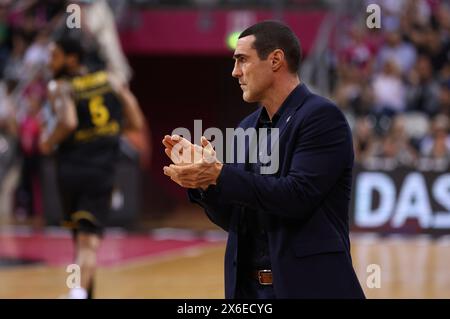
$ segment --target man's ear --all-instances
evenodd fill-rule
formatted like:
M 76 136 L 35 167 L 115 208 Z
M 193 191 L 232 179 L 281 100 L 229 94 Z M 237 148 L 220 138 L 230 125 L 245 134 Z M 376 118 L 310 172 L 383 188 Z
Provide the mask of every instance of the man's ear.
M 285 58 L 284 53 L 281 49 L 275 49 L 271 54 L 271 55 L 272 70 L 275 72 L 279 70 L 284 62 Z

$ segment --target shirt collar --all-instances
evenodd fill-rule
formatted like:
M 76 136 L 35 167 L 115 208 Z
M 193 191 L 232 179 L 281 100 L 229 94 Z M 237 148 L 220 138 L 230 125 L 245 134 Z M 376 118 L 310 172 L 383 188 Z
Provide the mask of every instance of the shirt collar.
M 307 94 L 307 90 L 306 86 L 302 83 L 295 87 L 287 97 L 278 110 L 274 115 L 271 121 L 265 107 L 262 108 L 258 121 L 259 125 L 269 124 L 270 122 L 274 127 L 279 119 L 287 109 L 297 106 L 299 100 L 302 96 Z

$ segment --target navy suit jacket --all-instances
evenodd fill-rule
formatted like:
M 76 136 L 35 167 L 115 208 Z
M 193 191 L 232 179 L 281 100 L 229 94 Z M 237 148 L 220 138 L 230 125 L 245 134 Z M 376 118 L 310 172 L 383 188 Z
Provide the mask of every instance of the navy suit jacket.
M 288 97 L 284 103 L 283 112 L 276 125 L 279 129 L 279 170 L 273 175 L 259 175 L 246 171 L 244 163 L 224 164 L 216 186 L 210 186 L 206 192 L 190 189 L 188 193 L 191 200 L 201 205 L 211 220 L 229 233 L 225 257 L 225 298 L 235 298 L 237 271 L 238 228 L 241 214 L 246 213 L 245 207 L 250 207 L 262 217 L 267 231 L 275 294 L 277 298 L 364 298 L 364 294 L 354 271 L 351 260 L 348 221 L 348 209 L 351 191 L 353 161 L 354 157 L 351 131 L 342 112 L 331 101 L 310 92 L 304 84 L 300 84 Z M 244 129 L 256 127 L 261 111 L 261 107 L 242 121 L 239 126 Z

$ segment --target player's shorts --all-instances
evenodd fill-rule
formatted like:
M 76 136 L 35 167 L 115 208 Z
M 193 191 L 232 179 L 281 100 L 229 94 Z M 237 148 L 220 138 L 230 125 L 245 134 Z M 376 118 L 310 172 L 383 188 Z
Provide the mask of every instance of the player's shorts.
M 80 232 L 84 233 L 102 235 L 110 214 L 114 172 L 107 172 L 92 168 L 87 168 L 75 167 L 68 165 L 58 165 L 58 181 L 64 215 L 64 226 L 71 228 L 75 234 Z

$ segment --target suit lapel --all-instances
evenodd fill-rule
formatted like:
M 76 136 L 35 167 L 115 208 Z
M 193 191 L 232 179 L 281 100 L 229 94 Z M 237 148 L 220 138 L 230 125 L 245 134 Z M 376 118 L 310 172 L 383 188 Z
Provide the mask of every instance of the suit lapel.
M 249 143 L 244 143 L 245 145 L 245 162 L 243 163 L 237 163 L 237 167 L 243 170 L 247 170 L 247 165 L 249 162 L 249 144 L 250 146 L 252 144 L 252 140 L 250 140 Z M 262 107 L 260 107 L 258 111 L 255 115 L 248 127 L 244 127 L 243 129 L 246 130 L 249 128 L 251 128 L 256 129 L 258 122 L 259 119 L 261 115 Z M 253 139 L 257 137 L 255 136 L 251 137 L 253 138 Z M 236 147 L 237 149 L 237 144 Z
M 279 119 L 275 127 L 279 129 L 277 138 L 271 142 L 272 149 L 274 145 L 279 142 L 279 140 L 284 132 L 291 122 L 292 117 L 293 117 L 298 109 L 302 106 L 306 99 L 311 93 L 307 88 L 305 84 L 302 84 L 300 88 L 302 94 L 297 98 L 293 96 L 293 100 L 289 101 L 289 104 Z
M 293 92 L 297 96 L 291 96 L 288 98 L 287 105 L 283 105 L 285 109 L 274 128 L 278 128 L 278 136 L 275 136 L 275 140 L 271 140 L 271 146 L 273 150 L 274 145 L 279 142 L 279 140 L 286 129 L 291 122 L 292 117 L 294 116 L 296 111 L 301 107 L 306 99 L 311 93 L 308 89 L 305 84 L 302 84 L 297 88 L 298 92 Z M 251 143 L 245 143 L 245 163 L 237 163 L 237 167 L 241 169 L 246 170 L 247 166 L 246 165 L 249 161 L 249 146 Z M 258 121 L 261 115 L 262 109 L 264 107 L 261 107 L 255 115 L 248 127 L 242 128 L 245 130 L 249 128 L 257 128 Z M 257 139 L 257 136 L 252 137 Z

